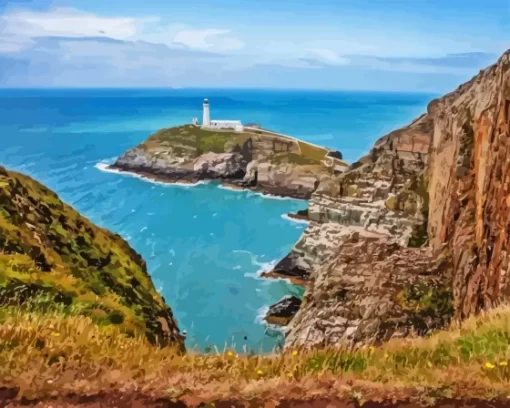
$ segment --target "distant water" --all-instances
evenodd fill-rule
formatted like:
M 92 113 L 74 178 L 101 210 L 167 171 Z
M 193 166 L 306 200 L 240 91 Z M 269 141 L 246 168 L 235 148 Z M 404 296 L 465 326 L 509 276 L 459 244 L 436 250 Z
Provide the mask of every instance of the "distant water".
M 268 306 L 287 294 L 301 294 L 303 290 L 285 282 L 259 279 L 258 272 L 269 268 L 289 251 L 307 225 L 287 219 L 286 213 L 307 207 L 305 201 L 264 198 L 254 193 L 229 191 L 214 184 L 202 184 L 194 187 L 165 185 L 104 171 L 105 165 L 158 129 L 188 123 L 194 115 L 200 117 L 203 97 L 210 97 L 212 118 L 233 119 L 262 124 L 266 128 L 285 133 L 341 151 L 349 162 L 368 151 L 375 139 L 421 115 L 432 96 L 420 94 L 288 91 L 197 90 L 0 90 L 0 163 L 9 168 L 29 174 L 57 192 L 61 198 L 98 224 L 121 234 L 146 260 L 155 284 L 175 313 L 181 329 L 188 332 L 188 346 L 204 349 L 234 345 L 240 350 L 245 347 L 259 351 L 269 351 L 283 340 L 280 332 L 266 327 L 260 319 Z

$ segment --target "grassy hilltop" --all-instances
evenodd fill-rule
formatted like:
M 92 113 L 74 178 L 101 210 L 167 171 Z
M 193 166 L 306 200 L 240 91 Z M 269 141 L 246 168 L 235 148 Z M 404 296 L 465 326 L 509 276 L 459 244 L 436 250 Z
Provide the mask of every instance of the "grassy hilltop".
M 206 152 L 221 153 L 230 151 L 236 147 L 242 148 L 248 140 L 270 144 L 278 143 L 283 147 L 279 149 L 272 146 L 260 154 L 266 156 L 276 163 L 291 163 L 301 165 L 319 165 L 328 153 L 328 149 L 302 141 L 281 135 L 277 135 L 261 129 L 246 129 L 242 132 L 237 132 L 225 130 L 207 130 L 191 125 L 184 125 L 160 130 L 148 138 L 141 146 L 148 150 L 155 148 L 165 148 L 172 149 L 175 154 L 186 155 L 197 157 Z M 283 145 L 289 146 L 284 149 Z

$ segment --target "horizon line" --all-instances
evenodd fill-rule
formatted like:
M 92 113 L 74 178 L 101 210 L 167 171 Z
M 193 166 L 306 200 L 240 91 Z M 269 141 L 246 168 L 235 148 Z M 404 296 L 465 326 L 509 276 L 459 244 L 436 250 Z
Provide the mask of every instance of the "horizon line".
M 323 88 L 296 88 L 286 87 L 278 88 L 238 87 L 205 87 L 197 86 L 183 87 L 161 86 L 112 86 L 114 87 L 93 86 L 87 87 L 79 86 L 0 86 L 0 91 L 17 90 L 78 90 L 82 91 L 91 90 L 105 90 L 109 91 L 136 90 L 162 90 L 170 91 L 193 90 L 203 90 L 220 91 L 224 90 L 233 91 L 277 91 L 300 92 L 329 92 L 333 93 L 340 92 L 355 92 L 378 93 L 395 93 L 410 94 L 439 95 L 446 92 L 440 91 L 405 90 L 355 89 L 345 89 L 337 88 L 333 89 Z

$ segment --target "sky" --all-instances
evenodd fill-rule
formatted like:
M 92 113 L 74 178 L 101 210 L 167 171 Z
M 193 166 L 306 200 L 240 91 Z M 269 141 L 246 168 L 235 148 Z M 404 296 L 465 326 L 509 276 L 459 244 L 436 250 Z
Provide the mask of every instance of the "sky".
M 451 90 L 496 60 L 510 45 L 510 0 L 185 0 L 0 0 L 0 87 L 171 87 L 313 89 L 439 92 Z

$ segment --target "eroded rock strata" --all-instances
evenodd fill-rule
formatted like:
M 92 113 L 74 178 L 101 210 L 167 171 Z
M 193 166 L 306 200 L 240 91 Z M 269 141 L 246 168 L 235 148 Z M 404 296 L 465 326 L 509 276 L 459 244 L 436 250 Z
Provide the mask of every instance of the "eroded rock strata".
M 369 154 L 353 164 L 348 172 L 322 182 L 311 198 L 308 214 L 311 221 L 309 227 L 286 259 L 283 267 L 273 272 L 280 276 L 292 275 L 299 271 L 303 280 L 308 282 L 303 305 L 289 327 L 286 346 L 319 346 L 344 343 L 352 345 L 415 333 L 421 334 L 446 325 L 454 315 L 462 318 L 505 301 L 510 293 L 508 274 L 510 228 L 510 54 L 506 52 L 499 61 L 451 93 L 430 103 L 426 114 L 411 124 L 378 140 Z

